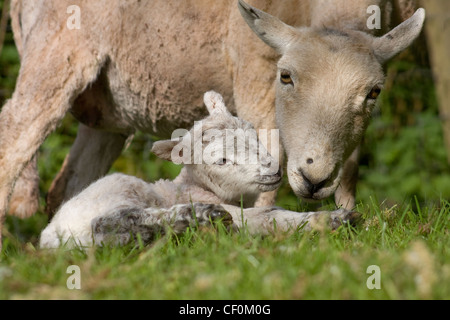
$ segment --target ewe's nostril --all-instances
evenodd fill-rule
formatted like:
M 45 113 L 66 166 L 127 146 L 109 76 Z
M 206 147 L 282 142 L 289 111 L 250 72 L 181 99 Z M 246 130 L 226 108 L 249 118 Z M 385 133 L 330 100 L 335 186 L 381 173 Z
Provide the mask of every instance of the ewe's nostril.
M 310 164 L 309 165 L 314 163 L 314 160 L 312 158 L 308 158 L 306 162 L 308 163 L 306 164 Z

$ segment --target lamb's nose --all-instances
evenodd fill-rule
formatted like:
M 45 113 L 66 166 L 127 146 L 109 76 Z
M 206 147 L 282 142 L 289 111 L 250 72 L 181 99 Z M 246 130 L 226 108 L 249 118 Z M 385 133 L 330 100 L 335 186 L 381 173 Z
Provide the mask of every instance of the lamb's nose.
M 264 175 L 277 175 L 282 176 L 282 169 L 278 162 L 279 161 L 272 160 L 270 161 L 269 161 L 261 163 L 261 174 Z
M 262 161 L 261 165 L 262 165 L 263 168 L 271 168 L 272 166 L 272 160 L 265 160 L 267 161 Z

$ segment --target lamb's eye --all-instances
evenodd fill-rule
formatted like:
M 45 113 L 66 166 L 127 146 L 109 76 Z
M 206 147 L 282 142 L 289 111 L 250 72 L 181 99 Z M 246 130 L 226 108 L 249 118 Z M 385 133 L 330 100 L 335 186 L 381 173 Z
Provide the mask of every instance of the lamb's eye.
M 372 100 L 376 100 L 379 96 L 381 93 L 381 88 L 377 86 L 373 88 L 370 92 L 367 97 L 367 99 Z
M 215 162 L 217 163 L 214 164 L 221 166 L 223 166 L 231 162 L 227 159 L 223 158 L 224 159 L 221 159 Z
M 286 85 L 293 84 L 293 81 L 291 75 L 289 71 L 283 70 L 281 73 L 280 77 L 281 83 Z

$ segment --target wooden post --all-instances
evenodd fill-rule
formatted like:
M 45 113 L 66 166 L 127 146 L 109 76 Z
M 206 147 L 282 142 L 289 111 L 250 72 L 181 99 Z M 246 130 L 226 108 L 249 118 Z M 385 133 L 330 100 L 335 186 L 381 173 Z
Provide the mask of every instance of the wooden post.
M 444 135 L 449 164 L 450 164 L 450 0 L 427 0 L 421 1 L 421 5 L 427 10 L 426 32 L 429 50 L 436 86 L 437 94 L 443 125 Z

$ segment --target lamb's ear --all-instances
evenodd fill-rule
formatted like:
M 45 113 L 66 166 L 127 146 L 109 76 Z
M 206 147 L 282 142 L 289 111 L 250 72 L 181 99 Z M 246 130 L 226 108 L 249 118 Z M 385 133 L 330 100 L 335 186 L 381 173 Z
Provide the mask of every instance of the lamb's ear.
M 413 16 L 395 28 L 385 35 L 379 38 L 374 38 L 372 42 L 372 47 L 378 60 L 382 63 L 384 63 L 411 45 L 414 40 L 420 35 L 424 22 L 426 14 L 424 9 L 420 7 Z
M 180 143 L 180 141 L 174 140 L 161 140 L 163 141 L 158 141 L 153 144 L 151 151 L 160 158 L 164 160 L 171 161 L 172 161 L 172 151 L 175 146 Z
M 282 22 L 281 20 L 251 6 L 242 0 L 238 0 L 238 7 L 244 19 L 257 36 L 267 44 L 279 52 L 277 53 L 283 54 L 288 44 L 299 34 L 298 30 Z
M 209 91 L 204 94 L 204 103 L 208 110 L 211 116 L 215 113 L 220 113 L 228 115 L 231 115 L 226 106 L 222 96 L 218 93 L 214 91 Z

